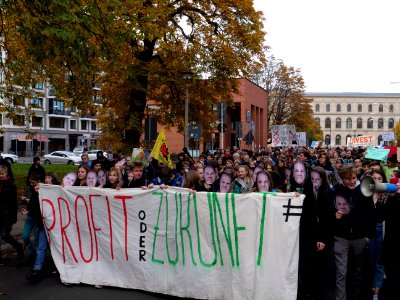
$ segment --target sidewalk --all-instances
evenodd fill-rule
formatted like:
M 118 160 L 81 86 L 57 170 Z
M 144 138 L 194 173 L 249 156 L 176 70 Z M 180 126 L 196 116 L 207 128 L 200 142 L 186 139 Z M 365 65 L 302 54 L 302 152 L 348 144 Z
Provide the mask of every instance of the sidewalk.
M 24 225 L 25 216 L 23 216 L 19 211 L 18 215 L 18 219 L 16 223 L 13 226 L 12 230 L 11 235 L 18 240 L 18 242 L 22 243 L 23 244 L 22 236 L 22 232 Z M 6 243 L 2 240 L 0 238 L 1 247 L 1 251 L 3 255 L 3 256 L 9 253 L 14 253 L 15 249 L 10 245 Z

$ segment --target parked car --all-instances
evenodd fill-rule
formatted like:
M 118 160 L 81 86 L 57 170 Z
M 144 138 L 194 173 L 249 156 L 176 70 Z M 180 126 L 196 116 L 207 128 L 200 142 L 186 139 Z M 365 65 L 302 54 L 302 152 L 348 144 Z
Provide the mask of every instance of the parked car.
M 1 153 L 2 158 L 6 160 L 10 163 L 17 163 L 19 159 L 19 157 L 18 156 L 13 154 Z
M 87 151 L 87 148 L 86 148 L 82 146 L 76 146 L 73 150 L 72 152 L 75 153 L 75 154 L 80 156 L 82 153 Z
M 80 155 L 78 155 L 72 152 L 66 151 L 54 151 L 54 152 L 44 155 L 42 161 L 46 164 L 56 163 L 74 165 L 72 164 L 78 165 L 81 163 L 81 159 Z
M 89 160 L 93 160 L 97 159 L 97 152 L 102 151 L 104 150 L 98 149 L 94 149 L 92 150 L 87 151 L 87 152 L 89 159 Z

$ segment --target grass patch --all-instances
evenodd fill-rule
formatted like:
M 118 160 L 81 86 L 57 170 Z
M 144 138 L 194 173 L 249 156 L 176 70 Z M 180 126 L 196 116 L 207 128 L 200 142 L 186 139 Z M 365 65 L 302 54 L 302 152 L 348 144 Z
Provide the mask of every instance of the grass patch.
M 27 175 L 29 169 L 32 164 L 33 163 L 16 163 L 11 165 L 14 176 L 15 182 L 16 184 L 18 189 L 25 189 Z M 46 172 L 55 172 L 60 180 L 61 181 L 64 176 L 69 172 L 74 172 L 77 170 L 77 166 L 72 165 L 60 164 L 42 164 Z

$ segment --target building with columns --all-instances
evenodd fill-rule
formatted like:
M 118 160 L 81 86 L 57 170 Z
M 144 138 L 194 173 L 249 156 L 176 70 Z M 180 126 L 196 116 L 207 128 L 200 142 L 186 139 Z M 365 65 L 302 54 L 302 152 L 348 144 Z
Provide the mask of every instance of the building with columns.
M 318 120 L 323 131 L 323 141 L 325 145 L 338 146 L 343 146 L 347 144 L 347 138 L 373 134 L 376 146 L 382 141 L 382 133 L 387 132 L 393 132 L 396 125 L 400 120 L 400 93 L 308 93 L 304 96 L 312 100 L 312 106 L 315 118 Z M 398 137 L 400 133 L 395 133 Z

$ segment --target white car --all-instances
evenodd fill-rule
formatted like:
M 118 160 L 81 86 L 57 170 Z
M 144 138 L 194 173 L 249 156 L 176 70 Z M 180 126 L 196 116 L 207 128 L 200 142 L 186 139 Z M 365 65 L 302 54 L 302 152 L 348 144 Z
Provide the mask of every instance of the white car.
M 3 159 L 8 161 L 10 163 L 17 163 L 19 159 L 19 157 L 18 156 L 13 154 L 1 153 L 1 155 Z
M 81 162 L 81 157 L 72 152 L 66 151 L 55 151 L 51 153 L 44 155 L 42 161 L 46 164 L 50 164 L 54 163 L 74 165 L 79 165 Z
M 104 150 L 98 149 L 93 149 L 95 150 L 91 150 L 87 151 L 88 156 L 90 161 L 97 159 L 97 152 L 102 151 Z

